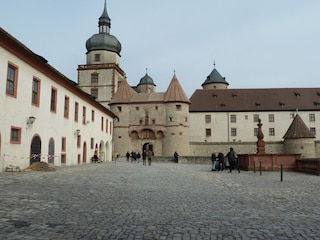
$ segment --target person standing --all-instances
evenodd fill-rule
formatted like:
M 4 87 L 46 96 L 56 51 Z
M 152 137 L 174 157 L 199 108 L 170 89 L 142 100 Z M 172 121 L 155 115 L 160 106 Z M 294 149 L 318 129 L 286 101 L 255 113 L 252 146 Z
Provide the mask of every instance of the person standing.
M 137 154 L 137 159 L 138 163 L 140 163 L 141 155 L 139 151 Z
M 149 149 L 147 152 L 148 162 L 149 167 L 151 164 L 153 152 Z
M 126 156 L 127 162 L 129 162 L 130 155 L 129 151 L 127 151 Z
M 176 163 L 178 163 L 179 154 L 175 151 L 174 154 L 174 158 Z
M 119 160 L 119 156 L 120 156 L 118 152 L 116 150 L 115 155 L 115 163 L 116 165 Z
M 146 164 L 147 153 L 145 149 L 144 148 L 142 155 L 143 165 L 147 165 Z
M 232 171 L 232 169 L 237 169 L 239 174 L 240 172 L 238 161 L 237 155 L 233 148 L 231 147 L 229 152 L 228 152 L 226 156 L 227 156 L 230 166 L 230 174 Z

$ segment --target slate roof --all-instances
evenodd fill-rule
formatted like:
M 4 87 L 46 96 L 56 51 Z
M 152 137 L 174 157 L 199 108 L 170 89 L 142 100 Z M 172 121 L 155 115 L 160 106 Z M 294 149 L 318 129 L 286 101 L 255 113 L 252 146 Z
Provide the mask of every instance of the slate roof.
M 306 125 L 298 114 L 297 114 L 293 120 L 290 126 L 285 134 L 283 138 L 286 139 L 291 139 L 308 138 L 315 138 L 315 137 L 311 132 L 310 130 Z
M 229 85 L 229 84 L 225 79 L 225 77 L 222 77 L 218 71 L 214 68 L 210 74 L 211 75 L 208 75 L 206 80 L 205 81 L 202 85 L 202 86 L 212 83 L 223 83 L 227 85 Z
M 300 111 L 304 110 L 309 111 L 320 111 L 320 88 L 272 88 L 268 89 L 210 89 L 202 90 L 199 89 L 194 92 L 190 99 L 190 112 L 223 112 L 230 111 L 228 112 L 262 111 L 294 111 L 298 109 Z

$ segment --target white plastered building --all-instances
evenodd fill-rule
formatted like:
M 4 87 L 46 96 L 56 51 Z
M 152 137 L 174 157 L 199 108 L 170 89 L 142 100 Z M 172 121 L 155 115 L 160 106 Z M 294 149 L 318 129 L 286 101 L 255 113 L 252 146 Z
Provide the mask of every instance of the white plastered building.
M 96 153 L 104 161 L 111 161 L 113 149 L 112 142 L 114 113 L 95 101 L 93 97 L 79 89 L 76 83 L 66 77 L 48 64 L 47 60 L 33 52 L 0 27 L 0 123 L 0 171 L 4 171 L 8 165 L 18 166 L 22 169 L 28 167 L 32 162 L 39 161 L 47 162 L 56 166 L 81 164 L 90 162 L 91 157 Z

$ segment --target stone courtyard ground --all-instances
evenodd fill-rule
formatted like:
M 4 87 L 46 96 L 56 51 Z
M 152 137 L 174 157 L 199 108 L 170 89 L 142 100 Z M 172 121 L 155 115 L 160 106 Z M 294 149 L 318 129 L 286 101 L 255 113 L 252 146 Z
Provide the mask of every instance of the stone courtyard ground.
M 26 172 L 0 173 L 0 239 L 22 239 L 26 240 L 45 239 L 141 239 L 177 240 L 184 239 L 320 239 L 320 177 L 301 173 L 285 172 L 281 183 L 279 172 L 262 172 L 262 174 L 250 172 L 210 172 L 210 165 L 162 163 L 153 163 L 151 167 L 133 163 L 121 162 L 116 165 L 112 163 L 90 164 L 59 168 L 53 172 Z

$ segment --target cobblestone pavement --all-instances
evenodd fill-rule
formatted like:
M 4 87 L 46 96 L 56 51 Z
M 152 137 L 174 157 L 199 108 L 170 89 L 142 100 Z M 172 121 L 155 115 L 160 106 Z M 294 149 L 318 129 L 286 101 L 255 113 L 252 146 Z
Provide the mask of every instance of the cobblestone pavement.
M 121 162 L 116 165 L 112 163 L 91 164 L 60 168 L 54 172 L 38 172 L 0 173 L 0 239 L 22 239 L 26 240 L 43 239 L 149 239 L 169 240 L 206 239 L 320 239 L 320 177 L 299 173 L 284 173 L 282 183 L 280 179 L 280 173 L 270 172 L 255 173 L 251 172 L 210 172 L 210 165 L 200 165 L 165 163 L 153 163 L 152 167 L 140 164 Z

